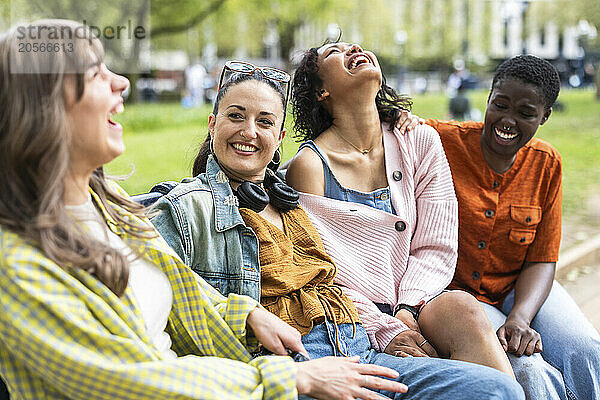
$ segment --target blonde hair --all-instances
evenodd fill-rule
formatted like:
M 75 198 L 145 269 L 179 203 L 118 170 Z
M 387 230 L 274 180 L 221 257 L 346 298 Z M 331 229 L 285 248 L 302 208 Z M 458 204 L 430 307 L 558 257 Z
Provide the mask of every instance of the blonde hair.
M 102 60 L 104 55 L 101 43 L 87 28 L 77 22 L 65 20 L 40 20 L 29 25 L 35 27 L 54 27 L 63 34 L 57 42 L 64 51 L 40 52 L 19 52 L 20 43 L 31 41 L 15 28 L 0 38 L 0 224 L 37 246 L 50 259 L 63 268 L 80 268 L 94 275 L 119 297 L 123 294 L 127 285 L 129 273 L 129 262 L 119 251 L 91 238 L 75 227 L 74 220 L 66 211 L 64 201 L 64 182 L 69 164 L 70 131 L 66 124 L 65 79 L 75 79 L 76 102 L 80 100 L 84 90 L 83 73 L 93 61 Z M 109 205 L 110 200 L 138 216 L 144 215 L 144 208 L 112 191 L 108 186 L 102 168 L 98 168 L 90 177 L 90 186 L 99 197 L 107 211 L 126 231 L 139 237 L 146 237 L 151 228 L 140 228 L 124 218 Z

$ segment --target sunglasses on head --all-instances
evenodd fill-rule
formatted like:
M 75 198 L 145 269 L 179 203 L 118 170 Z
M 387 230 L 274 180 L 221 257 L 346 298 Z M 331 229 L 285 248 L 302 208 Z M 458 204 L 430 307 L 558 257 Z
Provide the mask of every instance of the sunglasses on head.
M 239 61 L 227 61 L 225 64 L 221 73 L 219 81 L 218 90 L 220 90 L 224 83 L 226 83 L 229 79 L 223 81 L 227 72 L 251 75 L 257 71 L 263 75 L 263 77 L 279 84 L 286 85 L 284 104 L 284 118 L 283 122 L 285 122 L 286 109 L 291 87 L 289 83 L 291 79 L 290 75 L 286 72 L 279 69 L 268 67 L 259 67 L 247 62 Z

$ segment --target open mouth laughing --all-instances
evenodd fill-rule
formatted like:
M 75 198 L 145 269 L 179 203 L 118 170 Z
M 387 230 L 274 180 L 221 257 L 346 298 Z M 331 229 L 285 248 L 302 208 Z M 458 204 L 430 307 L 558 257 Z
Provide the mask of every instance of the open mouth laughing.
M 118 128 L 121 126 L 116 122 L 114 122 L 111 118 L 112 116 L 123 112 L 124 111 L 124 107 L 122 101 L 119 102 L 119 103 L 115 105 L 115 107 L 109 111 L 107 118 L 107 122 L 109 127 L 113 127 Z
M 496 142 L 503 145 L 512 144 L 519 136 L 518 132 L 514 132 L 515 127 L 505 127 L 501 128 L 495 127 L 494 129 Z
M 358 53 L 356 54 L 355 54 L 349 58 L 347 66 L 348 70 L 352 70 L 362 65 L 367 64 L 373 64 L 370 58 L 363 53 Z

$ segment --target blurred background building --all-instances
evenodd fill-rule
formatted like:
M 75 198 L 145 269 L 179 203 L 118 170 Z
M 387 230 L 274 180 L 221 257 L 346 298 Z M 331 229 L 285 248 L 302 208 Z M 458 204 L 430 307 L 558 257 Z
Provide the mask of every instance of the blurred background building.
M 358 43 L 375 52 L 390 83 L 406 93 L 454 90 L 450 83 L 452 74 L 464 75 L 466 89 L 489 85 L 489 75 L 502 60 L 520 53 L 531 53 L 549 60 L 556 66 L 565 85 L 583 87 L 594 85 L 599 76 L 600 42 L 597 35 L 600 24 L 600 0 L 258 0 L 132 0 L 126 8 L 118 0 L 107 0 L 103 2 L 72 0 L 7 0 L 0 3 L 0 29 L 39 17 L 59 16 L 80 20 L 91 15 L 105 24 L 119 15 L 148 28 L 149 40 L 138 45 L 124 43 L 120 46 L 107 46 L 107 58 L 111 65 L 125 73 L 135 82 L 134 97 L 141 100 L 188 99 L 186 105 L 201 104 L 197 89 L 194 97 L 186 80 L 194 69 L 206 71 L 201 85 L 204 101 L 211 99 L 218 71 L 226 59 L 240 59 L 290 70 L 301 51 L 322 44 L 325 39 L 336 40 L 341 32 L 343 41 Z

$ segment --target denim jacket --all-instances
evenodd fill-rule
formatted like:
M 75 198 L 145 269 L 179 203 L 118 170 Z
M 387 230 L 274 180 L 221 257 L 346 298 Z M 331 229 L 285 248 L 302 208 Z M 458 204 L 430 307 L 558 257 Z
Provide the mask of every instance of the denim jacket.
M 187 178 L 156 202 L 152 210 L 158 212 L 151 220 L 162 236 L 188 266 L 225 296 L 231 293 L 247 295 L 258 301 L 260 300 L 260 270 L 258 254 L 258 241 L 253 231 L 246 226 L 238 210 L 238 201 L 229 184 L 229 179 L 210 155 L 205 172 L 193 178 Z

